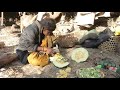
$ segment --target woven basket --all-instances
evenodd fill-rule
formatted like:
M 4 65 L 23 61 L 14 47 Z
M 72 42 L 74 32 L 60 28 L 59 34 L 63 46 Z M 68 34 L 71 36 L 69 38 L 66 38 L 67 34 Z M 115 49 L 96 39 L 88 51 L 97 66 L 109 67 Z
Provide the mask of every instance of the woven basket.
M 59 47 L 66 48 L 74 47 L 78 40 L 77 39 L 77 38 L 72 35 L 62 35 L 58 37 L 57 42 L 59 46 Z
M 116 52 L 120 41 L 120 37 L 118 36 L 112 36 L 110 39 L 104 42 L 100 45 L 98 46 L 100 47 L 97 47 L 103 51 L 114 52 Z

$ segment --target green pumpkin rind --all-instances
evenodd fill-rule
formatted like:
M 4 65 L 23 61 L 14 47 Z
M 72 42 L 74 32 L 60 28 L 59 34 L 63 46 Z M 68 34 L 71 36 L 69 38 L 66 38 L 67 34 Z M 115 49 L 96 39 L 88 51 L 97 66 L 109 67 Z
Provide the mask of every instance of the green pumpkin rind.
M 61 54 L 60 56 L 58 55 L 59 56 L 55 55 L 54 57 L 50 57 L 50 60 L 56 67 L 61 68 L 65 67 L 69 65 L 69 61 L 68 63 L 65 58 L 64 57 L 63 58 Z M 60 63 L 61 60 L 63 63 Z
M 69 65 L 69 62 L 65 62 L 64 64 L 61 64 L 55 61 L 53 61 L 53 63 L 56 67 L 61 68 L 65 67 Z

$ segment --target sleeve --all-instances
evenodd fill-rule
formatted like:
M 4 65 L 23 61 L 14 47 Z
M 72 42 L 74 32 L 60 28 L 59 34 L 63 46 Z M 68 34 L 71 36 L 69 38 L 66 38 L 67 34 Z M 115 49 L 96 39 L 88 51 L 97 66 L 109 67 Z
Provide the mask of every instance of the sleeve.
M 38 33 L 36 31 L 38 30 L 34 30 L 38 28 L 29 27 L 30 28 L 26 28 L 26 30 L 24 30 L 23 34 L 22 34 L 20 42 L 22 43 L 20 43 L 22 47 L 24 47 L 26 50 L 31 51 L 36 51 L 38 46 L 38 43 L 37 45 L 35 39 L 36 41 L 36 35 L 38 35 Z M 39 38 L 38 37 L 38 39 L 39 39 Z

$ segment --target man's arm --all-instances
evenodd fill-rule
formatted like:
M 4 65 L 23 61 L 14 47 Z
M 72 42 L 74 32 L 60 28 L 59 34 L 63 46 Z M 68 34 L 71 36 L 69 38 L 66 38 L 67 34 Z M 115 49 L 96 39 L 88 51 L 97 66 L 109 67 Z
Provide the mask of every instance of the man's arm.
M 38 36 L 38 31 L 37 30 L 38 28 L 32 25 L 31 25 L 26 28 L 25 29 L 20 38 L 20 42 L 19 43 L 21 48 L 25 49 L 23 50 L 33 51 L 37 51 L 38 46 L 39 45 L 35 43 L 36 41 L 35 42 L 36 36 L 37 34 Z

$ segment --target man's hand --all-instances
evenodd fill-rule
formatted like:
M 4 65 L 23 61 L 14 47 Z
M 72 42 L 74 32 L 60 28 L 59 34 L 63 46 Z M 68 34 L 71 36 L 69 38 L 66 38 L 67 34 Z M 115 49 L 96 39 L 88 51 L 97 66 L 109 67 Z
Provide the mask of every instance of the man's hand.
M 52 56 L 53 53 L 53 49 L 51 48 L 44 48 L 44 50 L 47 54 L 51 54 Z
M 42 51 L 48 54 L 53 55 L 55 53 L 53 49 L 51 48 L 43 47 L 39 47 L 38 46 L 37 51 Z

